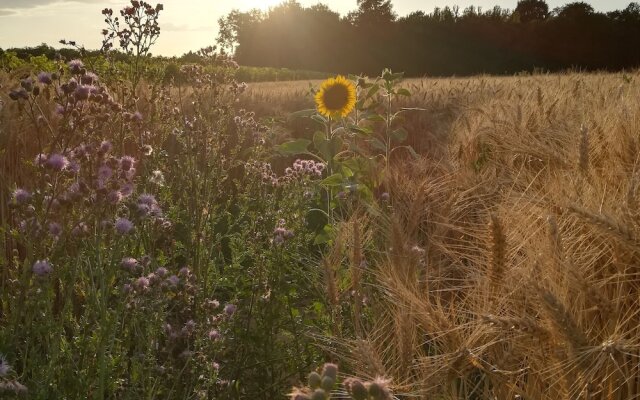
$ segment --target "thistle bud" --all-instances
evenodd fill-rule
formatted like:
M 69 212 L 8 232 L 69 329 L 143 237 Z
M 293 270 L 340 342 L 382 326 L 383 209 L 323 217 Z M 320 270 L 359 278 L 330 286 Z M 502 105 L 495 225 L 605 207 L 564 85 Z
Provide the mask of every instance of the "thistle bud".
M 347 390 L 351 397 L 355 400 L 366 400 L 368 397 L 368 392 L 366 388 L 363 383 L 359 379 L 352 378 L 345 381 L 345 386 Z
M 322 389 L 316 389 L 313 393 L 311 397 L 311 400 L 327 400 L 327 396 L 325 391 Z
M 310 388 L 315 389 L 319 387 L 320 387 L 322 380 L 321 376 L 316 372 L 311 372 L 308 377 L 308 384 Z
M 321 385 L 322 389 L 323 389 L 329 392 L 334 388 L 335 383 L 335 379 L 334 379 L 329 376 L 325 376 L 322 380 Z
M 323 368 L 322 375 L 324 377 L 330 377 L 335 381 L 337 378 L 338 367 L 336 364 L 330 363 L 326 363 Z

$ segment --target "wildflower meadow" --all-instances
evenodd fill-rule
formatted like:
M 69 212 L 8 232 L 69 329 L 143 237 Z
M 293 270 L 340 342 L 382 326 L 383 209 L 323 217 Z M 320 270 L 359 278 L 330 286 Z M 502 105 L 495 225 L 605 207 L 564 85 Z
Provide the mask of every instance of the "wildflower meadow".
M 149 56 L 161 31 L 164 6 L 133 0 L 119 10 L 103 9 L 102 51 L 91 54 L 74 41 L 62 41 L 81 55 L 19 62 L 8 52 L 0 58 L 0 399 L 287 399 L 297 400 L 522 399 L 635 399 L 640 392 L 640 249 L 639 188 L 640 76 L 639 72 L 524 74 L 506 77 L 410 78 L 387 67 L 376 76 L 328 74 L 326 78 L 293 82 L 244 83 L 233 55 L 214 46 L 199 50 L 197 63 L 166 62 Z

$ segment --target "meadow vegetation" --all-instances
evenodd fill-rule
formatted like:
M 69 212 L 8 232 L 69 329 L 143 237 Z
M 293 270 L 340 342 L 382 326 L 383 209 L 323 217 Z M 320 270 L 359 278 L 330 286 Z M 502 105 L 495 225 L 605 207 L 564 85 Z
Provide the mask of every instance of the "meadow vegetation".
M 377 77 L 349 76 L 320 81 L 247 84 L 236 80 L 238 65 L 211 47 L 198 53 L 203 62 L 179 67 L 180 79 L 116 68 L 113 59 L 55 60 L 49 69 L 19 66 L 0 73 L 0 394 L 8 398 L 177 399 L 312 399 L 349 398 L 357 400 L 423 399 L 633 399 L 640 393 L 639 194 L 640 73 L 581 73 L 443 79 L 406 79 L 387 69 Z M 123 14 L 159 10 L 143 2 L 132 1 Z

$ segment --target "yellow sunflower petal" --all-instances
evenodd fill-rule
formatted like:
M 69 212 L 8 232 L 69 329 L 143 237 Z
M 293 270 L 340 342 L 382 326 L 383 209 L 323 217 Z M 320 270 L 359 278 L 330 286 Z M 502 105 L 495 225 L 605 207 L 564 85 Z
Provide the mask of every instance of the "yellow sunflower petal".
M 319 113 L 328 117 L 345 117 L 352 111 L 355 106 L 356 100 L 356 89 L 354 83 L 342 76 L 327 79 L 323 82 L 315 96 L 315 101 L 317 109 Z

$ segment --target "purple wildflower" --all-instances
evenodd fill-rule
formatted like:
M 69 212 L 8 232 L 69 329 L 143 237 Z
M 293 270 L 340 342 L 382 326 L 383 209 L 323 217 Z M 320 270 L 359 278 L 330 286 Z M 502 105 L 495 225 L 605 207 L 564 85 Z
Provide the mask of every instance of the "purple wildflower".
M 215 341 L 221 338 L 221 335 L 219 331 L 214 329 L 208 333 L 209 340 Z
M 30 201 L 31 197 L 31 193 L 23 189 L 19 188 L 14 191 L 13 196 L 17 204 L 24 204 Z
M 133 193 L 134 189 L 134 185 L 131 183 L 126 183 L 120 190 L 120 194 L 121 192 L 122 196 L 127 197 L 131 195 Z
M 167 282 L 172 286 L 174 287 L 178 285 L 180 283 L 180 279 L 175 275 L 173 275 L 168 278 L 167 277 Z
M 225 305 L 224 310 L 225 314 L 229 315 L 227 316 L 232 316 L 236 311 L 237 310 L 237 306 L 231 303 L 229 303 Z
M 135 282 L 135 286 L 137 290 L 142 291 L 148 289 L 150 283 L 148 278 L 143 276 L 143 277 L 138 278 Z
M 43 277 L 51 273 L 53 269 L 50 263 L 46 260 L 37 260 L 33 265 L 32 270 L 34 274 L 40 277 Z
M 129 156 L 123 156 L 120 160 L 120 165 L 122 170 L 124 171 L 128 171 L 133 167 L 135 163 L 135 159 L 133 157 Z
M 123 197 L 121 193 L 118 191 L 111 191 L 107 196 L 107 201 L 111 204 L 117 204 L 121 201 Z
M 69 164 L 69 163 L 68 159 L 64 156 L 56 153 L 49 156 L 46 162 L 46 165 L 51 168 L 55 170 L 61 171 L 67 168 Z
M 154 196 L 146 193 L 141 195 L 138 198 L 138 203 L 147 205 L 150 207 L 156 204 L 157 204 L 157 202 Z
M 38 154 L 35 158 L 34 160 L 34 164 L 37 166 L 42 166 L 46 164 L 48 158 L 46 154 Z
M 98 82 L 98 76 L 95 74 L 91 72 L 87 72 L 87 73 L 83 75 L 80 79 L 80 82 L 85 85 L 93 85 L 93 84 Z
M 87 235 L 89 231 L 88 225 L 84 222 L 80 222 L 72 229 L 71 234 L 76 237 L 79 237 Z
M 115 226 L 114 224 L 116 230 L 118 234 L 124 235 L 130 233 L 134 228 L 134 227 L 133 223 L 129 220 L 125 218 L 118 218 L 115 223 Z
M 121 263 L 121 267 L 129 272 L 134 272 L 135 268 L 138 266 L 138 262 L 139 261 L 134 258 L 130 257 L 126 257 L 122 259 Z
M 53 222 L 49 223 L 49 233 L 53 236 L 57 238 L 58 237 L 62 234 L 63 229 L 61 225 L 62 224 L 60 224 L 56 222 Z
M 108 180 L 113 175 L 113 171 L 110 167 L 105 164 L 101 166 L 100 166 L 98 170 L 98 179 L 102 181 Z
M 73 59 L 75 60 L 71 60 L 68 64 L 70 71 L 73 74 L 80 74 L 82 70 L 84 67 L 84 65 L 82 61 L 78 59 Z
M 85 85 L 77 85 L 79 86 L 75 89 L 74 96 L 76 100 L 77 101 L 81 101 L 88 100 L 91 92 L 91 86 Z
M 48 85 L 52 83 L 53 82 L 51 73 L 45 72 L 47 71 L 43 71 L 38 74 L 37 79 L 39 83 Z
M 109 153 L 112 149 L 113 146 L 112 146 L 111 142 L 105 140 L 101 142 L 99 149 L 100 152 L 104 154 Z
M 155 273 L 158 277 L 162 278 L 166 276 L 168 274 L 168 270 L 164 267 L 160 267 L 156 269 Z

